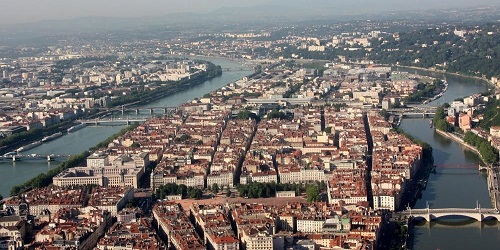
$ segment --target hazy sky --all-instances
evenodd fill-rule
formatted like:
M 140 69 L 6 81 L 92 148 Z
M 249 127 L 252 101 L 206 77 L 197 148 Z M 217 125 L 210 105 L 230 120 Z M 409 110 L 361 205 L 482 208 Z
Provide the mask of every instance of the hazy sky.
M 431 9 L 451 7 L 480 6 L 495 4 L 500 4 L 500 0 L 386 0 L 0 0 L 0 24 L 36 22 L 41 20 L 64 19 L 92 16 L 119 17 L 136 16 L 158 16 L 172 13 L 185 12 L 204 13 L 212 11 L 222 7 L 232 7 L 253 6 L 263 4 L 288 4 L 311 7 L 310 6 L 335 8 L 335 4 L 339 4 L 349 13 L 349 9 L 366 8 L 367 4 L 377 9 L 404 9 L 408 10 L 421 9 Z

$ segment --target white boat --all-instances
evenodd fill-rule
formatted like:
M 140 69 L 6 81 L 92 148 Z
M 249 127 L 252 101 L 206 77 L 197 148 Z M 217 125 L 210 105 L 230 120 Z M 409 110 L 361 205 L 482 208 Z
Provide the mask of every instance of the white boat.
M 86 126 L 86 124 L 82 123 L 71 127 L 68 129 L 66 130 L 69 132 L 73 132 Z
M 34 142 L 30 144 L 23 146 L 17 149 L 17 152 L 20 152 L 28 150 L 33 148 L 42 144 L 42 142 L 41 141 L 38 141 Z
M 59 132 L 52 135 L 48 136 L 47 136 L 42 139 L 42 142 L 46 142 L 57 138 L 63 135 L 62 132 Z

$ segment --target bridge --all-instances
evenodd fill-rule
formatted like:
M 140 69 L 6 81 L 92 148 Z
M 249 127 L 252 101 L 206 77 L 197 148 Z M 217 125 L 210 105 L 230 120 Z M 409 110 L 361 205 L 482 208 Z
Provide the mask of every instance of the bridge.
M 111 108 L 97 108 L 102 112 L 109 112 L 107 113 L 119 112 L 123 115 L 127 112 L 134 112 L 138 115 L 139 114 L 145 113 L 150 114 L 159 113 L 166 114 L 176 112 L 178 109 L 178 107 L 164 106 L 141 107 L 135 107 L 133 106 L 138 104 L 138 102 L 134 103 L 133 103 L 120 106 Z
M 486 165 L 476 164 L 440 164 L 435 166 L 437 167 L 435 168 L 443 169 L 447 169 L 445 168 L 452 169 L 477 169 L 480 171 L 487 170 L 490 168 Z
M 136 112 L 134 113 L 139 114 L 145 112 L 146 112 L 152 115 L 152 114 L 157 113 L 167 114 L 170 113 L 174 113 L 177 111 L 178 107 L 145 107 L 141 108 L 130 108 L 126 109 L 122 108 L 121 111 L 122 115 L 126 112 Z
M 242 71 L 246 68 L 242 67 L 231 67 L 233 68 L 229 67 L 225 67 L 221 69 L 224 71 Z
M 44 154 L 35 154 L 23 155 L 18 154 L 14 155 L 6 155 L 0 156 L 0 159 L 5 160 L 19 161 L 22 160 L 36 160 L 45 159 L 48 161 L 52 161 L 56 159 L 66 159 L 72 156 L 70 155 L 64 155 L 48 154 L 50 155 Z
M 407 108 L 396 108 L 387 110 L 388 113 L 399 115 L 403 117 L 433 117 L 435 114 L 437 107 L 433 106 L 425 105 L 408 105 Z
M 104 118 L 100 119 L 80 120 L 77 121 L 84 124 L 98 125 L 103 124 L 111 124 L 115 125 L 122 124 L 129 125 L 132 123 L 142 123 L 146 122 L 149 118 L 131 118 L 133 119 L 127 118 Z
M 482 221 L 492 219 L 496 219 L 500 221 L 500 214 L 497 209 L 488 208 L 490 209 L 485 209 L 478 207 L 473 209 L 461 208 L 444 208 L 432 209 L 428 208 L 422 209 L 412 209 L 410 208 L 404 211 L 394 213 L 393 216 L 400 216 L 406 218 L 410 220 L 416 218 L 422 218 L 429 222 L 433 220 L 448 216 L 460 216 L 469 218 L 474 219 L 478 221 Z

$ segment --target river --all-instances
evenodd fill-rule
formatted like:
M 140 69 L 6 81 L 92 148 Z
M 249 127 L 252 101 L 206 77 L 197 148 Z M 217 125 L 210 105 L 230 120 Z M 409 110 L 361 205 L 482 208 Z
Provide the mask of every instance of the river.
M 76 155 L 88 149 L 121 130 L 125 126 L 88 126 L 72 133 L 67 134 L 54 140 L 41 145 L 25 152 L 22 154 L 45 154 Z M 219 58 L 210 58 L 196 57 L 196 59 L 204 59 L 209 61 L 224 68 L 230 68 L 230 71 L 224 71 L 222 76 L 215 78 L 211 80 L 169 96 L 157 100 L 141 107 L 150 107 L 167 106 L 174 107 L 210 92 L 253 73 L 252 69 L 248 67 L 243 67 L 240 62 Z M 10 190 L 14 186 L 22 183 L 41 173 L 47 172 L 51 168 L 58 164 L 63 160 L 54 161 L 49 163 L 44 160 L 26 160 L 15 162 L 3 159 L 0 163 L 1 176 L 0 174 L 0 194 L 5 197 L 9 195 Z
M 430 208 L 475 208 L 477 203 L 486 208 L 492 207 L 487 188 L 486 174 L 478 172 L 479 157 L 475 154 L 460 144 L 435 132 L 429 125 L 429 119 L 404 119 L 400 127 L 409 134 L 428 143 L 432 146 L 435 163 L 437 166 L 436 173 L 431 173 L 427 184 L 427 188 L 423 191 L 422 196 L 416 203 L 415 208 L 425 208 L 428 204 Z M 464 218 L 449 217 L 440 219 L 431 223 L 421 222 L 415 226 L 414 231 L 413 249 L 498 249 L 500 242 L 500 223 L 493 221 L 483 223 Z M 432 104 L 439 105 L 469 95 L 487 90 L 488 86 L 480 80 L 426 71 L 403 69 L 407 71 L 445 79 L 449 82 L 448 91 L 439 99 Z

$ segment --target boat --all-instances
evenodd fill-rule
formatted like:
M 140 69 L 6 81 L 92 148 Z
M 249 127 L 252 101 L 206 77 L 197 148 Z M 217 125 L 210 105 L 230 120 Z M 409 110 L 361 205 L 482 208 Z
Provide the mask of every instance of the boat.
M 55 139 L 62 136 L 63 135 L 62 132 L 58 132 L 58 133 L 53 134 L 49 136 L 44 137 L 42 140 L 42 142 L 47 142 L 51 140 Z
M 7 157 L 12 156 L 17 154 L 17 152 L 16 151 L 12 151 L 7 153 L 6 152 L 3 156 L 3 157 Z
M 35 142 L 34 142 L 30 144 L 23 146 L 17 149 L 17 152 L 20 152 L 28 150 L 33 148 L 42 144 L 42 141 L 37 141 Z
M 431 119 L 429 122 L 430 128 L 434 127 L 433 126 L 433 121 Z
M 86 124 L 82 123 L 71 127 L 68 129 L 67 128 L 67 132 L 73 132 L 86 126 Z

